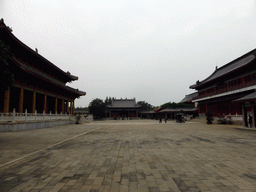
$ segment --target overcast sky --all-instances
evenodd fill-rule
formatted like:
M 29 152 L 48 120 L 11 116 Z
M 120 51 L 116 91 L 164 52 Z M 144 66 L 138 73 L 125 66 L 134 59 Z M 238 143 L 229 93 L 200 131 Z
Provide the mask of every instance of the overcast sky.
M 24 43 L 32 49 L 37 48 L 40 54 L 64 71 L 68 71 L 72 74 L 79 77 L 79 80 L 68 85 L 86 92 L 86 96 L 76 100 L 76 106 L 88 106 L 91 100 L 97 98 L 105 100 L 106 96 L 121 98 L 134 98 L 138 101 L 145 101 L 153 105 L 158 106 L 167 102 L 179 102 L 184 96 L 193 92 L 189 87 L 198 80 L 203 80 L 214 72 L 216 66 L 220 67 L 250 51 L 256 47 L 256 3 L 252 0 L 215 0 L 211 1 L 201 0 L 125 0 L 121 1 L 107 0 L 46 0 L 42 1 L 34 0 L 0 0 L 0 17 L 4 19 L 5 24 L 13 29 L 13 34 Z

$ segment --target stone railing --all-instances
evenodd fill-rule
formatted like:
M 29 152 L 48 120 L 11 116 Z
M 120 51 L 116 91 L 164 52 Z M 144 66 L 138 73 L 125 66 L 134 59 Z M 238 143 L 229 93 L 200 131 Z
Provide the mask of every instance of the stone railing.
M 237 115 L 226 115 L 226 118 L 230 118 L 232 122 L 233 121 L 243 121 L 243 115 L 239 115 L 235 114 Z
M 22 121 L 20 122 L 33 121 L 41 121 L 58 120 L 69 120 L 70 118 L 70 114 L 52 114 L 51 112 L 48 114 L 44 113 L 46 112 L 41 113 L 37 113 L 35 110 L 35 113 L 27 113 L 27 110 L 25 110 L 25 113 L 16 113 L 15 108 L 12 113 L 0 113 L 0 122 L 17 122 Z
M 243 115 L 237 115 L 239 114 L 233 115 L 230 114 L 228 115 L 223 114 L 221 117 L 214 117 L 214 121 L 215 123 L 224 124 L 242 124 L 243 122 Z

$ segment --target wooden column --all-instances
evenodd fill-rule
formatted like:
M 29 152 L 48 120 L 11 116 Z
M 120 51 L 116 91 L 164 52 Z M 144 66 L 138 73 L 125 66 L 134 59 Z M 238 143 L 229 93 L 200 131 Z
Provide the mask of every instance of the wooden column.
M 58 99 L 59 98 L 55 97 L 55 109 L 54 113 L 58 113 Z
M 32 106 L 32 113 L 35 113 L 36 105 L 36 90 L 34 89 L 33 93 Z
M 73 115 L 73 108 L 74 104 L 72 100 L 70 106 L 70 114 Z
M 47 94 L 45 92 L 44 99 L 44 108 L 43 109 L 46 114 L 47 112 Z
M 23 108 L 24 96 L 24 92 L 23 85 L 20 90 L 19 101 L 19 108 L 18 112 L 21 113 L 23 113 Z
M 64 114 L 64 98 L 62 98 L 62 114 Z
M 9 113 L 9 109 L 10 97 L 10 89 L 9 89 L 5 91 L 4 94 L 4 113 Z

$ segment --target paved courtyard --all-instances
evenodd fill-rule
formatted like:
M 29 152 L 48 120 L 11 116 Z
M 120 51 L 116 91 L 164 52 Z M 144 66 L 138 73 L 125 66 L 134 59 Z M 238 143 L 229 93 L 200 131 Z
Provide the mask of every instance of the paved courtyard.
M 151 120 L 121 120 L 119 121 L 101 121 L 78 125 L 71 125 L 19 132 L 0 132 L 0 191 L 29 191 L 33 192 L 40 191 L 85 191 L 96 192 L 100 191 L 127 192 L 138 192 L 197 191 L 246 191 L 256 192 L 256 131 L 239 129 L 234 125 L 209 125 L 196 120 L 180 124 L 170 121 L 166 124 Z

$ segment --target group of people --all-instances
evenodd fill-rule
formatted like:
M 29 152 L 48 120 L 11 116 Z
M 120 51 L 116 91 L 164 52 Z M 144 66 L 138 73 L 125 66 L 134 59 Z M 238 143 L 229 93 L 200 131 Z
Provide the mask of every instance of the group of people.
M 159 123 L 162 123 L 162 119 L 163 118 L 159 117 Z M 167 118 L 165 118 L 165 123 L 167 123 Z

